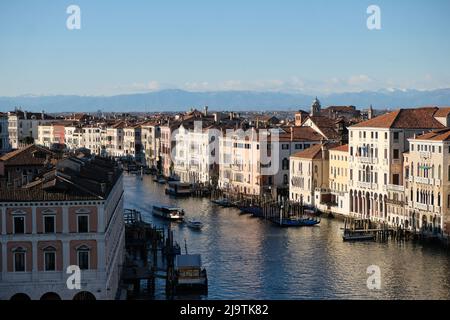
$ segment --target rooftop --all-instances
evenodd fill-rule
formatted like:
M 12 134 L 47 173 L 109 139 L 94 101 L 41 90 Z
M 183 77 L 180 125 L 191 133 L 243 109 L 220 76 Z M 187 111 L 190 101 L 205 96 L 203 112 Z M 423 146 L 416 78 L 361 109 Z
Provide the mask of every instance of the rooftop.
M 54 166 L 45 172 L 34 181 L 18 189 L 8 189 L 0 190 L 0 201 L 22 202 L 25 201 L 63 201 L 86 200 L 105 200 L 121 175 L 121 171 L 111 160 L 102 158 L 82 159 L 74 157 L 69 157 L 61 160 Z
M 419 140 L 440 141 L 450 141 L 450 128 L 444 128 L 446 129 L 437 130 L 418 136 L 414 139 Z
M 351 127 L 361 128 L 365 127 L 374 128 L 383 128 L 406 129 L 420 129 L 424 128 L 433 129 L 439 129 L 445 127 L 434 117 L 441 112 L 438 107 L 422 107 L 424 108 L 410 109 L 401 109 L 381 115 L 373 119 L 362 122 Z
M 4 166 L 31 166 L 42 165 L 46 162 L 48 157 L 53 157 L 54 153 L 48 149 L 43 147 L 32 144 L 20 149 L 7 153 L 0 158 L 0 162 L 4 162 Z

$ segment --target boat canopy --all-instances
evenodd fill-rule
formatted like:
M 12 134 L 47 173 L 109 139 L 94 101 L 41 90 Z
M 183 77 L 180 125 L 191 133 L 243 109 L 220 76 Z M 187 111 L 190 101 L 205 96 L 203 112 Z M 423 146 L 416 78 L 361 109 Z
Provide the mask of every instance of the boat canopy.
M 192 254 L 194 255 L 177 255 L 175 261 L 175 267 L 179 269 L 194 268 L 201 268 L 201 255 L 197 254 Z

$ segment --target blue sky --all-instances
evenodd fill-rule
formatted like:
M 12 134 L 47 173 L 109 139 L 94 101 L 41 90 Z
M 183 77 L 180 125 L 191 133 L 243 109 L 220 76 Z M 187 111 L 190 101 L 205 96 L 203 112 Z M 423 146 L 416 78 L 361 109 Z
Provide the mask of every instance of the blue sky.
M 104 0 L 0 0 L 0 96 L 12 96 L 26 94 L 60 94 L 109 95 L 174 88 L 196 91 L 227 90 L 244 90 L 322 93 L 399 88 L 429 89 L 450 87 L 450 0 L 343 0 L 339 1 L 321 0 L 145 0 L 112 1 Z M 81 30 L 70 31 L 66 27 L 66 7 L 76 3 L 81 9 Z M 366 28 L 367 6 L 375 4 L 381 8 L 382 30 L 371 31 Z

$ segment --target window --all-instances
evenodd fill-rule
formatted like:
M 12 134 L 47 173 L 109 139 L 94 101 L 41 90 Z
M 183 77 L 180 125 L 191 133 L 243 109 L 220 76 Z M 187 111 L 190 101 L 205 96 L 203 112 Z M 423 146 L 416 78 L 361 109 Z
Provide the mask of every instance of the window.
M 24 249 L 20 248 L 19 248 L 14 251 L 14 271 L 17 272 L 25 272 L 25 271 L 26 251 Z
M 85 246 L 81 246 L 83 247 L 79 248 L 77 253 L 78 257 L 78 265 L 81 270 L 88 270 L 89 268 L 89 249 Z
M 49 248 L 44 250 L 44 270 L 47 271 L 55 271 L 56 269 L 56 250 L 53 248 Z
M 384 185 L 387 185 L 387 175 L 385 172 L 384 177 Z
M 414 144 L 411 144 L 411 151 L 414 151 Z
M 301 144 L 295 144 L 295 149 L 299 150 L 303 148 L 303 145 Z
M 395 159 L 399 159 L 399 150 L 398 149 L 394 149 L 393 152 L 393 158 Z
M 393 174 L 393 184 L 396 185 L 400 185 L 400 181 L 399 174 Z
M 282 170 L 289 170 L 289 160 L 286 158 L 284 158 L 282 162 Z
M 304 144 L 304 149 L 308 149 L 310 146 L 310 144 Z
M 282 150 L 289 150 L 289 144 L 282 144 Z
M 85 233 L 89 232 L 89 216 L 87 215 L 79 215 L 77 216 L 78 228 L 78 232 L 81 233 Z
M 399 132 L 395 132 L 394 131 L 393 136 L 394 141 L 397 141 L 398 143 L 399 137 Z
M 23 216 L 15 216 L 14 219 L 14 233 L 17 234 L 24 234 L 25 232 L 25 217 Z
M 350 156 L 353 156 L 353 147 L 350 147 Z
M 388 134 L 389 133 L 385 132 L 385 140 L 389 139 L 388 138 Z
M 55 216 L 44 216 L 44 233 L 55 233 Z

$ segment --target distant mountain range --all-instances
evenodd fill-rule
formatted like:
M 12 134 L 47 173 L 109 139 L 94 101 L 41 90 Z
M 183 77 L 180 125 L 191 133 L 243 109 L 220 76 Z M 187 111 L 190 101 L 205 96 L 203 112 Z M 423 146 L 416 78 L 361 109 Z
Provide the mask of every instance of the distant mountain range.
M 72 95 L 34 96 L 28 95 L 13 97 L 0 97 L 0 111 L 7 111 L 12 110 L 16 107 L 20 107 L 24 110 L 35 111 L 44 110 L 49 113 L 60 112 L 93 112 L 99 110 L 106 112 L 132 112 L 184 111 L 192 107 L 201 108 L 207 105 L 210 110 L 260 111 L 291 110 L 303 109 L 308 110 L 315 96 L 295 93 L 267 92 L 239 91 L 194 92 L 172 89 L 146 93 L 128 94 L 112 96 L 82 96 Z M 340 93 L 318 96 L 323 106 L 336 105 L 354 105 L 363 110 L 370 105 L 377 109 L 391 109 L 433 105 L 440 106 L 450 106 L 450 88 L 427 91 L 409 90 L 390 90 L 368 91 L 349 93 Z

